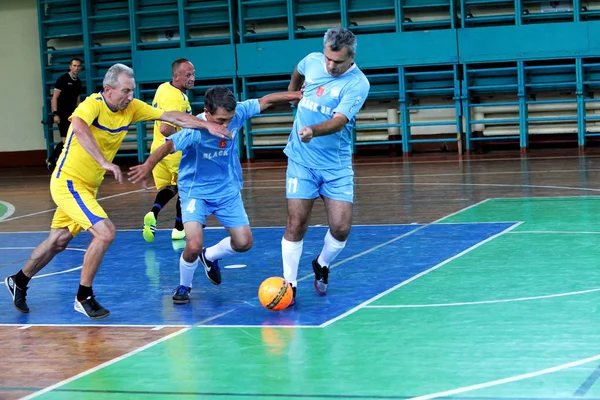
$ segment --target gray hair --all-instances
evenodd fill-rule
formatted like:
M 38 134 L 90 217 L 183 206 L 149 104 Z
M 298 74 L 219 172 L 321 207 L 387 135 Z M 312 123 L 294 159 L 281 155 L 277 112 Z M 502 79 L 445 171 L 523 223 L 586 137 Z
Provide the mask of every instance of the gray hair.
M 124 74 L 131 78 L 134 78 L 134 71 L 129 67 L 123 64 L 118 63 L 111 66 L 106 73 L 103 80 L 103 86 L 107 86 L 116 87 L 119 83 L 119 75 Z
M 349 30 L 345 28 L 339 27 L 334 27 L 329 29 L 328 29 L 324 36 L 324 46 L 329 45 L 329 48 L 333 51 L 339 51 L 346 47 L 348 48 L 348 54 L 351 56 L 356 54 L 356 50 L 357 44 L 356 36 Z

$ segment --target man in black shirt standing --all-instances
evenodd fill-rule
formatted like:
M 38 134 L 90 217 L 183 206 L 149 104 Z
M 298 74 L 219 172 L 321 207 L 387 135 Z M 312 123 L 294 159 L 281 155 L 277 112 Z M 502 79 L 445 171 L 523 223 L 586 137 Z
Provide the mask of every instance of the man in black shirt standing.
M 82 93 L 82 85 L 81 81 L 78 77 L 82 67 L 82 61 L 77 58 L 73 58 L 69 65 L 70 71 L 60 76 L 56 82 L 51 103 L 53 114 L 53 120 L 58 126 L 62 141 L 56 146 L 52 154 L 47 160 L 47 168 L 52 171 L 56 165 L 56 162 L 61 153 L 70 124 L 68 119 L 81 101 L 80 96 Z

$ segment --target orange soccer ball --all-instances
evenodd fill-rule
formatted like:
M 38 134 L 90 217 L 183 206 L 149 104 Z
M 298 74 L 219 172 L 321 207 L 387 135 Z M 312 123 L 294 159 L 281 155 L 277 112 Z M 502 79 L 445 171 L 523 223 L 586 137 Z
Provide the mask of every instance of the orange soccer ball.
M 264 280 L 259 287 L 258 294 L 260 303 L 266 308 L 275 311 L 283 310 L 289 306 L 293 299 L 293 291 L 291 283 L 288 283 L 284 278 L 278 277 L 271 277 Z

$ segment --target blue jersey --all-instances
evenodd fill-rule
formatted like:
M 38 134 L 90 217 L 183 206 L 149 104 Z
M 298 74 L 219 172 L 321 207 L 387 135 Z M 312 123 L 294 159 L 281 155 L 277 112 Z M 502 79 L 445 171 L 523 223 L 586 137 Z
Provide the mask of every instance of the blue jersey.
M 315 169 L 328 169 L 351 166 L 352 162 L 352 151 L 351 147 L 352 131 L 355 124 L 355 117 L 367 98 L 370 86 L 369 81 L 361 70 L 355 64 L 341 76 L 335 77 L 329 75 L 325 67 L 324 54 L 320 53 L 311 53 L 298 63 L 297 69 L 299 73 L 305 77 L 305 89 L 302 100 L 299 102 L 293 126 L 288 143 L 284 151 L 287 156 L 294 161 L 304 166 Z M 346 116 L 349 121 L 341 131 L 323 136 L 315 137 L 308 143 L 301 142 L 298 133 L 301 128 L 322 123 L 332 118 L 336 112 Z
M 257 99 L 238 102 L 233 119 L 229 124 L 228 128 L 232 135 L 232 140 L 218 138 L 212 135 L 206 130 L 184 129 L 171 136 L 166 140 L 172 140 L 176 151 L 182 150 L 182 158 L 179 166 L 178 183 L 179 192 L 182 197 L 209 200 L 215 200 L 232 196 L 241 190 L 243 186 L 242 172 L 238 154 L 238 134 L 246 120 L 260 113 L 260 105 Z M 197 117 L 206 120 L 204 112 Z

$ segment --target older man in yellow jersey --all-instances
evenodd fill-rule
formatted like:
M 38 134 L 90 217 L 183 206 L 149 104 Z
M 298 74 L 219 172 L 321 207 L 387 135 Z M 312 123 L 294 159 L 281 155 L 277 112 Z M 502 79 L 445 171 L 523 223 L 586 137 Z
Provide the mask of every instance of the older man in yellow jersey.
M 103 81 L 103 90 L 90 96 L 80 104 L 70 117 L 71 124 L 63 150 L 51 178 L 50 188 L 52 197 L 57 206 L 48 237 L 38 245 L 23 268 L 17 274 L 6 277 L 5 284 L 11 295 L 15 308 L 24 313 L 30 312 L 26 300 L 27 285 L 32 277 L 43 268 L 59 253 L 64 250 L 72 239 L 83 229 L 88 231 L 94 236 L 85 253 L 79 287 L 74 304 L 74 309 L 90 318 L 99 319 L 108 316 L 109 312 L 95 298 L 92 288 L 92 283 L 105 253 L 115 237 L 115 227 L 96 199 L 97 191 L 107 171 L 112 173 L 118 181 L 122 183 L 122 174 L 119 166 L 111 163 L 126 134 L 130 124 L 140 121 L 162 120 L 178 126 L 196 129 L 207 129 L 217 137 L 231 139 L 231 134 L 223 127 L 178 111 L 164 111 L 133 98 L 135 83 L 133 70 L 122 64 L 114 64 L 107 72 Z
M 193 88 L 195 81 L 195 69 L 192 63 L 183 57 L 174 61 L 171 66 L 172 81 L 166 82 L 160 85 L 156 92 L 152 103 L 154 107 L 169 111 L 180 111 L 191 115 L 192 111 L 186 91 Z M 154 242 L 158 214 L 162 209 L 178 192 L 177 186 L 178 170 L 181 157 L 181 151 L 169 155 L 159 162 L 152 172 L 157 192 L 152 208 L 144 217 L 143 238 L 148 242 Z M 151 149 L 151 153 L 165 143 L 165 137 L 182 129 L 163 121 L 156 121 L 154 125 L 154 135 Z M 176 205 L 176 215 L 174 227 L 171 234 L 172 240 L 180 240 L 185 238 L 184 228 L 182 223 L 181 204 L 178 197 Z

